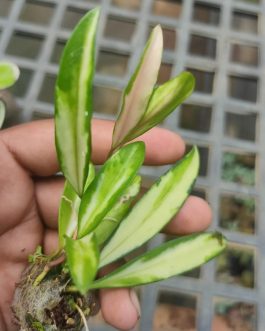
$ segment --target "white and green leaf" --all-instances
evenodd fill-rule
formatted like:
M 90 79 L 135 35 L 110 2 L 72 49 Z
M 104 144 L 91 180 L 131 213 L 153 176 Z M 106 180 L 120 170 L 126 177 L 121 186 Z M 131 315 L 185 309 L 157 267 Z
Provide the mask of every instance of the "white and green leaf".
M 194 147 L 189 154 L 188 154 L 155 183 L 151 188 L 135 206 L 122 223 L 102 251 L 100 257 L 100 267 L 108 264 L 118 259 L 146 242 L 162 229 L 172 218 L 179 210 L 188 196 L 192 188 L 198 173 L 199 165 L 199 156 L 197 148 Z
M 65 236 L 72 237 L 77 230 L 78 220 L 78 216 L 79 206 L 81 201 L 79 197 L 71 185 L 67 180 L 65 183 L 63 195 L 62 195 L 60 204 L 58 221 L 58 225 L 59 243 L 61 247 L 64 247 L 65 241 Z
M 85 294 L 89 288 L 89 284 L 93 281 L 98 271 L 99 253 L 98 245 L 94 233 L 92 233 L 82 238 L 77 240 L 67 237 L 65 239 L 65 249 L 67 257 L 67 261 L 72 279 L 75 285 L 79 291 L 83 294 Z
M 226 239 L 219 233 L 201 233 L 183 237 L 167 242 L 160 246 L 127 263 L 106 276 L 95 281 L 88 287 L 91 289 L 125 287 L 135 286 L 158 281 L 177 275 L 197 267 L 207 262 L 222 252 L 226 246 Z
M 83 17 L 74 30 L 64 49 L 60 65 L 55 91 L 55 109 L 56 143 L 57 153 L 62 171 L 77 193 L 81 196 L 84 190 L 87 178 L 91 151 L 91 140 L 90 125 L 92 110 L 92 88 L 95 63 L 95 38 L 99 13 L 99 8 L 90 11 Z
M 6 110 L 5 111 L 5 106 L 4 102 L 0 100 L 0 130 L 4 122 Z
M 14 64 L 9 62 L 0 61 L 0 89 L 4 89 L 9 87 L 13 85 L 17 80 L 19 77 L 20 72 L 18 67 Z
M 119 150 L 108 159 L 86 191 L 82 198 L 79 211 L 78 230 L 78 238 L 81 238 L 97 227 L 99 223 L 114 206 L 125 190 L 131 183 L 135 177 L 138 170 L 141 166 L 144 160 L 145 152 L 145 147 L 143 142 L 136 142 L 125 146 Z
M 137 175 L 131 184 L 124 192 L 121 197 L 111 210 L 107 214 L 99 224 L 94 231 L 97 237 L 98 243 L 100 246 L 109 239 L 120 223 L 128 212 L 131 206 L 132 201 L 140 191 L 141 183 L 141 177 Z
M 176 77 L 168 81 L 159 87 L 155 88 L 149 103 L 146 111 L 142 119 L 126 138 L 126 142 L 130 141 L 135 138 L 141 135 L 153 127 L 159 124 L 185 100 L 189 97 L 193 90 L 195 85 L 195 81 L 194 76 L 188 72 L 184 72 Z
M 94 179 L 95 177 L 95 173 L 96 175 L 94 164 L 93 166 L 92 162 L 89 163 L 89 168 L 88 175 L 85 186 L 84 192 L 86 191 Z
M 156 26 L 153 30 L 145 48 L 139 63 L 136 69 L 123 93 L 122 102 L 120 113 L 114 128 L 112 146 L 112 150 L 114 150 L 123 143 L 130 131 L 134 129 L 144 114 L 153 91 L 154 86 L 156 82 L 161 62 L 163 45 L 163 41 L 162 30 L 160 26 Z

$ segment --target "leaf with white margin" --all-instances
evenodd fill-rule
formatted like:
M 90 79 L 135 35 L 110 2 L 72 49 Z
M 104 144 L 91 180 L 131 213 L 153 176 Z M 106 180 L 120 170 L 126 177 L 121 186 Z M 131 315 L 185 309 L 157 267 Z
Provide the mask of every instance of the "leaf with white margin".
M 114 150 L 123 143 L 130 131 L 134 129 L 137 124 L 143 116 L 153 91 L 154 86 L 156 82 L 161 62 L 163 46 L 163 41 L 162 30 L 160 26 L 156 26 L 153 30 L 144 50 L 139 63 L 136 69 L 124 91 L 122 98 L 122 104 L 120 112 L 113 131 L 112 150 Z
M 89 163 L 89 168 L 88 175 L 85 186 L 84 192 L 86 191 L 94 179 L 96 174 L 95 169 L 95 168 L 92 162 Z
M 82 237 L 94 230 L 120 198 L 124 191 L 131 183 L 135 177 L 144 160 L 145 154 L 145 146 L 143 142 L 135 142 L 122 147 L 107 160 L 86 191 L 82 198 L 79 211 L 78 230 L 78 238 Z
M 90 289 L 110 288 L 121 287 L 128 287 L 141 285 L 162 280 L 182 273 L 197 267 L 207 262 L 215 257 L 225 249 L 226 245 L 226 239 L 219 233 L 200 233 L 182 237 L 169 241 L 154 249 L 136 258 L 102 278 L 100 278 L 89 285 Z
M 55 132 L 57 153 L 61 168 L 66 178 L 71 184 L 79 196 L 83 194 L 87 179 L 91 150 L 91 130 L 90 126 L 92 111 L 92 95 L 93 79 L 95 63 L 95 39 L 99 14 L 99 9 L 97 8 L 88 12 L 80 21 L 74 30 L 64 49 L 60 64 L 58 76 L 55 91 Z
M 130 186 L 124 192 L 119 200 L 114 206 L 107 214 L 96 228 L 94 231 L 97 237 L 98 243 L 100 246 L 109 239 L 120 223 L 128 212 L 131 206 L 132 201 L 140 191 L 141 183 L 141 176 L 136 176 Z
M 76 230 L 77 232 L 78 218 L 78 213 L 81 200 L 80 198 L 72 187 L 70 183 L 66 180 L 63 194 L 61 198 L 61 201 L 59 210 L 58 225 L 59 243 L 61 247 L 64 247 L 65 241 L 65 235 L 71 238 Z
M 150 189 L 134 207 L 124 220 L 102 251 L 100 257 L 100 267 L 108 264 L 120 258 L 143 244 L 151 238 L 165 226 L 179 210 L 188 196 L 193 186 L 198 173 L 199 165 L 199 156 L 197 148 L 195 146 L 183 159 L 178 162 L 150 188 Z

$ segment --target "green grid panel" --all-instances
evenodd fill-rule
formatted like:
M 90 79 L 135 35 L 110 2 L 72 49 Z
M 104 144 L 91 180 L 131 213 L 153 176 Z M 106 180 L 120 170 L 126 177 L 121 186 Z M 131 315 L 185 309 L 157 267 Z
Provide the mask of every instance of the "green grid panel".
M 181 0 L 103 0 L 99 1 L 73 0 L 0 0 L 0 58 L 6 58 L 17 63 L 22 71 L 21 79 L 12 90 L 3 95 L 9 107 L 8 125 L 53 116 L 53 91 L 60 54 L 72 28 L 83 14 L 97 5 L 102 5 L 100 25 L 98 32 L 97 64 L 94 89 L 94 112 L 98 118 L 114 119 L 117 113 L 121 92 L 133 71 L 152 27 L 158 23 L 162 26 L 165 42 L 165 49 L 158 84 L 186 69 L 195 75 L 197 83 L 194 93 L 184 105 L 164 122 L 164 126 L 182 135 L 189 146 L 196 143 L 200 149 L 202 166 L 194 194 L 204 197 L 208 200 L 213 210 L 213 222 L 210 228 L 222 231 L 230 241 L 229 251 L 220 258 L 190 273 L 153 285 L 138 289 L 142 307 L 142 316 L 135 330 L 141 331 L 178 330 L 221 331 L 228 327 L 234 331 L 241 322 L 248 331 L 265 331 L 265 287 L 264 283 L 265 265 L 265 186 L 262 182 L 265 178 L 265 120 L 264 116 L 265 102 L 264 86 L 265 68 L 265 0 Z M 142 173 L 145 179 L 146 188 L 168 167 L 144 167 Z M 91 327 L 99 331 L 112 330 L 99 316 L 91 320 Z M 168 239 L 161 234 L 150 243 L 149 248 Z M 237 313 L 237 321 L 232 317 Z

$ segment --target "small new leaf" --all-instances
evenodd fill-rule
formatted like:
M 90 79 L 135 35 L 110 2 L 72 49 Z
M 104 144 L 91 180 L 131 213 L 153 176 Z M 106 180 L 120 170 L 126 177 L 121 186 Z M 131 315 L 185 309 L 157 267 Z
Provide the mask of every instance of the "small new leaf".
M 15 64 L 7 62 L 2 62 L 1 60 L 0 65 L 0 89 L 4 89 L 9 87 L 13 85 L 19 77 L 20 72 L 18 68 Z
M 186 99 L 189 97 L 193 90 L 195 85 L 195 80 L 192 74 L 188 72 L 183 72 L 178 76 L 168 81 L 159 87 L 155 88 L 149 103 L 146 111 L 143 117 L 135 128 L 131 132 L 126 138 L 126 142 L 134 139 L 160 123 L 172 112 Z
M 93 281 L 97 273 L 98 268 L 99 256 L 99 251 L 97 242 L 94 233 L 90 233 L 90 234 L 82 238 L 77 240 L 67 237 L 65 239 L 66 244 L 65 249 L 67 257 L 67 261 L 72 279 L 75 285 L 81 294 L 85 294 L 89 288 L 89 284 Z
M 200 234 L 195 234 L 170 241 L 154 249 L 122 266 L 106 276 L 97 280 L 90 285 L 90 289 L 124 287 L 129 287 L 159 281 L 187 271 L 199 266 L 215 257 L 223 251 L 226 245 L 226 239 L 219 233 L 202 233 Z
M 161 230 L 179 210 L 188 196 L 192 188 L 198 173 L 199 163 L 199 155 L 197 149 L 193 148 L 191 152 L 187 155 L 155 183 L 151 188 L 134 207 L 127 217 L 122 222 L 117 230 L 102 251 L 100 257 L 100 267 L 110 263 L 118 259 L 143 244 Z
M 136 142 L 125 146 L 119 150 L 108 159 L 86 191 L 82 198 L 79 211 L 78 230 L 78 238 L 81 238 L 96 228 L 99 223 L 105 216 L 108 212 L 115 204 L 121 196 L 124 191 L 133 180 L 138 170 L 141 166 L 144 160 L 145 152 L 145 147 L 143 142 Z
M 84 191 L 87 178 L 91 151 L 91 144 L 90 123 L 92 111 L 92 85 L 95 63 L 94 55 L 95 51 L 95 38 L 99 14 L 99 10 L 96 8 L 84 16 L 78 24 L 67 43 L 64 50 L 61 61 L 55 91 L 55 109 L 56 141 L 57 154 L 59 159 L 61 168 L 65 176 L 80 197 Z
M 160 26 L 155 26 L 145 48 L 139 63 L 136 69 L 123 93 L 121 110 L 118 118 L 115 124 L 113 135 L 112 150 L 114 150 L 119 146 L 125 142 L 126 137 L 132 129 L 134 129 L 143 116 L 153 91 L 154 86 L 156 82 L 160 66 L 162 54 L 163 44 L 162 30 Z

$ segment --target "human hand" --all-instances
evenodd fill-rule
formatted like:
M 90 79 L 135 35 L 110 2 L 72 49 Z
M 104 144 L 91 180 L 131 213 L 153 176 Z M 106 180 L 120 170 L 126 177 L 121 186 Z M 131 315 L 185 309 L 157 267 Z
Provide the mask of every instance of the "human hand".
M 54 125 L 52 120 L 46 120 L 22 125 L 2 131 L 0 135 L 0 284 L 1 291 L 0 302 L 0 331 L 11 331 L 16 330 L 16 326 L 12 323 L 12 313 L 10 308 L 14 294 L 15 284 L 19 282 L 21 274 L 27 265 L 28 255 L 33 253 L 38 245 L 42 245 L 45 253 L 50 253 L 57 248 L 57 226 L 58 210 L 64 182 L 63 178 L 55 175 L 59 169 L 54 142 Z M 118 329 L 127 330 L 133 327 L 139 318 L 140 314 L 137 298 L 132 290 L 124 288 L 122 289 L 108 289 L 100 291 L 101 309 L 105 321 Z M 176 162 L 184 153 L 184 143 L 178 135 L 163 129 L 154 128 L 140 138 L 146 142 L 146 157 L 145 164 L 152 165 L 161 165 Z M 190 196 L 179 213 L 164 230 L 168 233 L 175 234 L 186 234 L 203 230 L 208 227 L 211 220 L 211 212 L 207 203 L 202 199 Z M 110 148 L 113 123 L 109 121 L 94 120 L 92 127 L 93 152 L 92 159 L 95 164 L 102 164 L 106 158 Z

